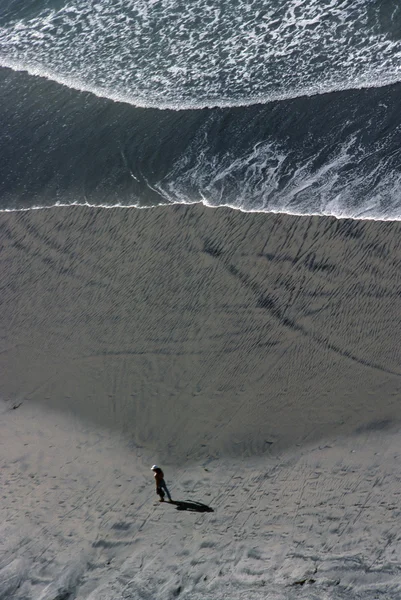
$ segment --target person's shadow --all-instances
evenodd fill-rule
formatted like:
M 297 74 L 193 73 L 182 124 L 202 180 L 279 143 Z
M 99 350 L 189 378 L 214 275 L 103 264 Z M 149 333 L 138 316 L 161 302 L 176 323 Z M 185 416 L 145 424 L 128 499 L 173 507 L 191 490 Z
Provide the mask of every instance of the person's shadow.
M 213 508 L 210 507 L 204 504 L 199 502 L 185 501 L 173 501 L 173 500 L 168 503 L 175 505 L 177 510 L 183 511 L 202 512 L 214 512 Z

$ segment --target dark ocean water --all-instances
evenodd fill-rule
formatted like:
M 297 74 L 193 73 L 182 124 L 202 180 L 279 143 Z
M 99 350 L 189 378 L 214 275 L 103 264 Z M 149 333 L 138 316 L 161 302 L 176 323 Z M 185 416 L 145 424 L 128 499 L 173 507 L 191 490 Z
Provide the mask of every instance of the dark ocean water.
M 196 0 L 189 2 L 170 0 L 2 0 L 0 7 L 0 208 L 10 210 L 64 204 L 116 205 L 146 207 L 160 204 L 201 202 L 214 206 L 228 205 L 241 210 L 397 220 L 401 218 L 401 83 L 401 5 L 394 0 Z

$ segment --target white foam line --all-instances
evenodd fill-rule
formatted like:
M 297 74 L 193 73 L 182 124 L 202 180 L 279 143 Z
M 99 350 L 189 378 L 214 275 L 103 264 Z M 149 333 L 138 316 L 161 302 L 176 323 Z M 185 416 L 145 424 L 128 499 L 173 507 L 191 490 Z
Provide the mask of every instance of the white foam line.
M 223 99 L 200 102 L 193 101 L 189 102 L 184 101 L 179 105 L 175 102 L 144 102 L 140 99 L 122 94 L 116 94 L 95 86 L 91 86 L 72 78 L 63 78 L 43 68 L 14 62 L 0 56 L 0 68 L 7 68 L 16 72 L 26 72 L 31 76 L 46 79 L 82 93 L 90 93 L 98 97 L 116 102 L 128 104 L 138 108 L 143 108 L 165 110 L 197 110 L 202 109 L 243 107 L 282 101 L 299 98 L 353 90 L 381 88 L 401 82 L 401 72 L 372 80 L 366 80 L 362 79 L 358 81 L 346 80 L 342 84 L 321 85 L 297 88 L 285 93 L 267 94 L 258 95 L 251 98 L 246 97 L 233 100 Z
M 191 206 L 200 204 L 213 209 L 227 208 L 244 213 L 255 213 L 280 215 L 280 214 L 298 217 L 312 217 L 333 218 L 337 220 L 369 221 L 384 222 L 401 222 L 401 215 L 396 217 L 366 216 L 339 215 L 328 212 L 313 212 L 308 213 L 287 211 L 274 209 L 265 210 L 251 209 L 246 209 L 229 204 L 213 205 L 205 200 L 201 202 L 177 202 L 161 203 L 156 205 L 144 206 L 140 206 L 136 204 L 123 205 L 118 203 L 112 205 L 94 204 L 87 202 L 56 203 L 48 206 L 36 206 L 25 208 L 0 208 L 0 213 L 29 212 L 29 211 L 48 210 L 58 208 L 62 208 L 81 207 L 99 209 L 137 209 L 141 210 L 163 208 L 167 206 Z

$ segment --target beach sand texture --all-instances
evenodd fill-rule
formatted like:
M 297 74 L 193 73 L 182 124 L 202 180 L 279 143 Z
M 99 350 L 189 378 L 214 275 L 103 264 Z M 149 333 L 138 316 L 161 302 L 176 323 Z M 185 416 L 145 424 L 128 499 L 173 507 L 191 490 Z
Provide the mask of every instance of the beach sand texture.
M 246 214 L 225 209 L 180 206 L 148 210 L 63 208 L 1 214 L 1 326 L 2 558 L 0 565 L 0 598 L 33 599 L 208 598 L 401 598 L 399 515 L 401 385 L 400 336 L 401 294 L 401 223 L 263 214 Z M 177 511 L 175 505 L 156 505 L 150 464 L 162 464 L 175 499 L 198 501 L 212 507 L 214 512 Z

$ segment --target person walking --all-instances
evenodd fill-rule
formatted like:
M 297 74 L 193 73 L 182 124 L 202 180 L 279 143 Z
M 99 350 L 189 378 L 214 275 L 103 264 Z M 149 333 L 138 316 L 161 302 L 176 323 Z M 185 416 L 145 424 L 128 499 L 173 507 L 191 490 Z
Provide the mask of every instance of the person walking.
M 154 473 L 155 482 L 156 484 L 156 492 L 160 497 L 159 501 L 162 502 L 164 501 L 165 491 L 167 495 L 170 502 L 172 501 L 171 496 L 164 479 L 164 474 L 161 468 L 154 464 L 151 469 Z

